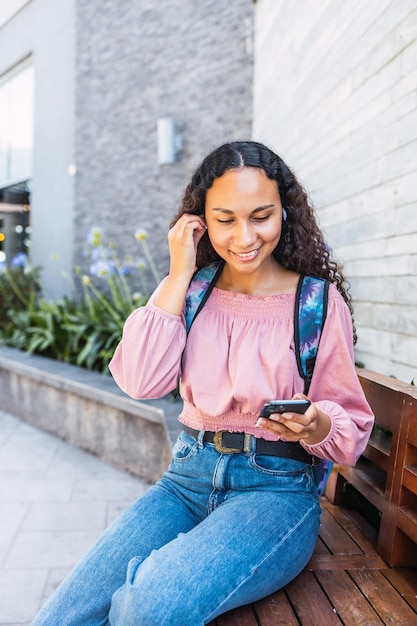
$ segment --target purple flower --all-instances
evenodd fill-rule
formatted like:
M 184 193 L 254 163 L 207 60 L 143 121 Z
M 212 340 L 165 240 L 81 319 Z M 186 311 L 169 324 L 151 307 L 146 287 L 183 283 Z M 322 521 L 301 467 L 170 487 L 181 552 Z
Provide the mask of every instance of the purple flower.
M 27 257 L 25 253 L 22 252 L 18 252 L 13 258 L 11 263 L 13 267 L 25 267 L 27 263 Z

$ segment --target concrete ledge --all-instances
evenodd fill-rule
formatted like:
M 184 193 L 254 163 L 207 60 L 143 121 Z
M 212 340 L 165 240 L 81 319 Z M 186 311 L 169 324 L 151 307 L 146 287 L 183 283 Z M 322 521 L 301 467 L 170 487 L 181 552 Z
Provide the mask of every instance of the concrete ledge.
M 180 405 L 167 399 L 151 401 L 136 401 L 125 395 L 117 386 L 111 377 L 36 355 L 31 356 L 16 350 L 0 346 L 0 400 L 2 409 L 34 426 L 54 434 L 71 444 L 89 451 L 106 461 L 133 474 L 152 482 L 159 478 L 169 459 L 169 454 L 176 428 L 175 424 Z M 166 422 L 166 413 L 170 417 L 171 428 Z

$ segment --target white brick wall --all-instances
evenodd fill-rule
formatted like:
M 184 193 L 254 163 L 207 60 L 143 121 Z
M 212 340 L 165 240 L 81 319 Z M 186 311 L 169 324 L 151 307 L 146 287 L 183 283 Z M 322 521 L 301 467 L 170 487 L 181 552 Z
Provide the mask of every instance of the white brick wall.
M 346 274 L 351 283 L 355 304 L 355 317 L 359 339 L 356 351 L 357 360 L 367 367 L 410 382 L 417 373 L 417 0 L 258 0 L 255 8 L 254 138 L 263 141 L 278 151 L 297 174 L 306 187 L 317 210 L 322 227 L 337 256 L 344 261 Z

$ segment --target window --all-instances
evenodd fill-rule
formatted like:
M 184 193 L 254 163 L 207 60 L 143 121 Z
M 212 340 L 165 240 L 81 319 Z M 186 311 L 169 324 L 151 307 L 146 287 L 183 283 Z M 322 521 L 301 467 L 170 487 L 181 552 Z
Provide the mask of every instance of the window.
M 30 183 L 32 175 L 33 129 L 33 88 L 34 74 L 30 59 L 28 59 L 0 78 L 0 272 L 5 263 L 12 266 L 16 259 L 22 258 L 22 253 L 27 254 L 29 241 L 29 211 Z
M 14 183 L 32 178 L 33 119 L 33 94 L 34 72 L 29 60 L 0 78 L 0 189 Z

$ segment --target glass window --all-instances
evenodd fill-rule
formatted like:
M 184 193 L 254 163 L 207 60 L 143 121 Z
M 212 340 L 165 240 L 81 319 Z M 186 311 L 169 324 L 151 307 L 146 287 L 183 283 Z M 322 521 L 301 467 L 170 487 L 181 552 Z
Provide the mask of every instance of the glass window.
M 32 64 L 27 64 L 6 75 L 0 81 L 0 189 L 12 183 L 32 178 L 33 119 L 34 81 L 34 73 Z

